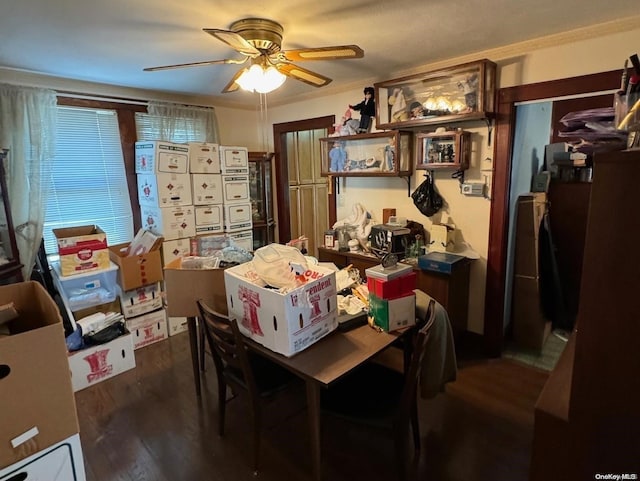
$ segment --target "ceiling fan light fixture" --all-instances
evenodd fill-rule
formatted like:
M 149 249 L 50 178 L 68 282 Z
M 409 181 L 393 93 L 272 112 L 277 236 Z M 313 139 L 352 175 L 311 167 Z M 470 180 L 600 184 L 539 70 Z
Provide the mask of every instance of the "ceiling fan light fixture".
M 277 70 L 274 66 L 270 66 L 265 69 L 259 64 L 254 64 L 243 72 L 236 81 L 236 82 L 242 89 L 250 92 L 267 93 L 274 91 L 282 85 L 286 79 L 286 76 Z

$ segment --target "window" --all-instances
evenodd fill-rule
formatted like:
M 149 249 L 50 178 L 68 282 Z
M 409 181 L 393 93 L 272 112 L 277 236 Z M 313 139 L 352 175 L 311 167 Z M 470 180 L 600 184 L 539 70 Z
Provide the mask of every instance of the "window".
M 133 219 L 125 172 L 117 115 L 114 110 L 58 106 L 58 114 L 55 157 L 52 169 L 51 189 L 46 200 L 46 212 L 44 228 L 45 251 L 49 254 L 57 254 L 57 243 L 51 229 L 95 224 L 104 230 L 110 245 L 131 241 L 133 237 Z
M 177 143 L 198 142 L 203 142 L 207 139 L 206 120 L 195 118 L 173 118 L 166 116 L 156 116 L 143 113 L 136 113 L 135 117 L 137 136 L 138 140 L 157 140 L 168 141 Z M 171 132 L 170 137 L 166 132 Z

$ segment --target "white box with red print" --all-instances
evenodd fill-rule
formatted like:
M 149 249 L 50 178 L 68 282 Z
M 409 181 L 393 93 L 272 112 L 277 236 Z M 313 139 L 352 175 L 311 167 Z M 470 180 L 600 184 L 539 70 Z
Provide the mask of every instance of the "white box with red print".
M 307 282 L 283 294 L 278 290 L 267 286 L 259 278 L 253 269 L 253 263 L 249 262 L 224 270 L 229 316 L 237 319 L 240 330 L 243 334 L 269 349 L 287 356 L 291 356 L 303 350 L 337 328 L 337 297 L 335 271 L 318 266 L 311 266 L 302 274 Z

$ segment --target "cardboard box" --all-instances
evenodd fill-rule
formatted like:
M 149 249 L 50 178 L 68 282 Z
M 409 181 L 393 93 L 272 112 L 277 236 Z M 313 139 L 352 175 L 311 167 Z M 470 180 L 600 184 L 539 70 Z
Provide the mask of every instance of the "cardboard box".
M 382 299 L 370 293 L 369 298 L 370 309 L 369 316 L 373 318 L 375 325 L 388 332 L 394 331 L 400 329 L 415 325 L 416 312 L 415 309 L 416 301 L 414 292 L 410 293 L 412 294 L 393 299 Z
M 58 251 L 60 258 L 61 276 L 69 276 L 90 271 L 105 269 L 109 268 L 109 257 L 107 247 L 107 237 L 104 231 L 95 225 L 89 225 L 77 227 L 55 229 L 51 230 L 57 239 Z
M 221 204 L 224 202 L 223 191 L 222 176 L 219 174 L 192 174 L 192 183 L 193 201 L 194 205 L 206 205 Z
M 243 249 L 251 253 L 254 249 L 253 242 L 253 230 L 244 230 L 246 231 L 232 232 L 226 235 L 233 241 L 234 245 Z
M 439 252 L 428 252 L 430 253 L 418 257 L 418 266 L 420 269 L 447 274 L 451 274 L 454 264 L 465 260 L 466 257 L 454 254 Z
M 120 301 L 123 315 L 127 319 L 151 312 L 159 309 L 163 307 L 163 302 L 160 282 L 143 286 L 130 290 L 120 292 Z
M 191 243 L 191 238 L 182 238 L 163 242 L 162 247 L 162 255 L 164 266 L 179 258 L 191 255 L 192 246 Z
M 7 481 L 27 480 L 32 481 L 40 480 L 55 481 L 86 481 L 80 437 L 77 433 L 68 438 L 52 445 L 14 464 L 0 469 L 0 479 Z
M 143 229 L 146 229 L 159 236 L 162 236 L 165 241 L 194 236 L 196 232 L 195 211 L 194 206 L 155 207 L 149 206 L 140 206 L 142 225 Z
M 162 281 L 163 277 L 161 254 L 160 253 L 161 239 L 156 245 L 153 250 L 145 254 L 134 256 L 128 256 L 124 254 L 130 243 L 123 243 L 108 247 L 111 261 L 118 266 L 117 282 L 123 291 L 128 291 L 146 285 Z
M 251 229 L 253 225 L 252 218 L 252 212 L 251 203 L 243 203 L 239 204 L 224 205 L 224 228 L 225 232 L 236 232 Z
M 118 337 L 110 342 L 70 353 L 68 359 L 68 367 L 71 371 L 71 380 L 74 391 L 79 391 L 134 368 L 136 366 L 133 347 L 133 335 L 128 331 L 126 334 Z
M 248 150 L 246 147 L 226 146 L 219 146 L 220 164 L 221 170 L 223 174 L 248 174 Z
M 535 277 L 539 275 L 539 271 L 538 264 L 539 260 L 538 241 L 540 225 L 546 209 L 547 196 L 545 192 L 522 194 L 518 199 L 516 212 L 514 273 L 523 276 Z
M 207 206 L 195 206 L 195 225 L 196 235 L 222 233 L 224 226 L 223 222 L 224 216 L 222 205 L 211 205 Z
M 250 192 L 249 179 L 248 175 L 238 174 L 234 175 L 222 175 L 223 189 L 223 194 L 224 204 L 250 203 Z
M 416 283 L 417 275 L 412 269 L 411 271 L 399 277 L 388 280 L 378 278 L 371 276 L 367 276 L 367 286 L 370 293 L 382 299 L 391 299 L 408 295 L 413 293 L 414 289 L 416 289 Z
M 189 173 L 189 156 L 190 150 L 189 145 L 160 141 L 137 141 L 135 144 L 135 168 L 136 174 L 173 173 Z
M 337 328 L 337 303 L 335 271 L 318 266 L 312 266 L 303 274 L 307 280 L 305 284 L 284 294 L 275 289 L 266 287 L 261 280 L 251 281 L 257 278 L 252 261 L 224 270 L 229 315 L 237 319 L 241 333 L 270 349 L 286 356 L 292 356 L 308 347 Z
M 168 331 L 167 318 L 165 309 L 161 309 L 133 318 L 126 320 L 127 329 L 130 331 L 133 337 L 133 346 L 134 350 L 159 342 L 168 338 Z
M 181 317 L 168 317 L 167 320 L 168 330 L 168 334 L 170 337 L 188 331 L 187 318 L 183 316 Z
M 530 277 L 515 275 L 513 284 L 512 305 L 513 339 L 520 346 L 537 350 L 541 350 L 547 338 L 551 331 L 551 321 L 545 318 L 542 310 L 537 277 Z
M 158 173 L 158 174 L 137 174 L 138 198 L 140 205 L 161 207 L 182 206 L 192 205 L 191 179 L 189 174 Z
M 190 149 L 189 166 L 191 173 L 202 173 L 219 174 L 221 171 L 220 166 L 219 145 L 214 143 L 190 142 L 189 145 Z
M 199 317 L 196 301 L 201 298 L 208 306 L 223 314 L 227 314 L 227 300 L 225 286 L 224 269 L 182 269 L 182 259 L 178 258 L 166 265 L 164 269 L 165 281 L 165 292 L 167 307 L 167 312 L 170 317 Z
M 4 467 L 19 461 L 77 433 L 79 429 L 76 413 L 76 409 L 67 360 L 67 353 L 61 316 L 55 303 L 39 283 L 32 281 L 0 286 L 0 304 L 12 303 L 20 316 L 8 324 L 11 335 L 0 337 L 0 385 L 0 466 Z

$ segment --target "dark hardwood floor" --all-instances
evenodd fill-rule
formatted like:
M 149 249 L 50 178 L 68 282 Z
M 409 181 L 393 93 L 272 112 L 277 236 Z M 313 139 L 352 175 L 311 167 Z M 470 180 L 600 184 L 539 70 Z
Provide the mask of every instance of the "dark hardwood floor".
M 228 404 L 225 438 L 218 437 L 217 431 L 215 370 L 209 357 L 203 381 L 203 394 L 200 400 L 195 396 L 187 334 L 182 334 L 136 351 L 137 368 L 77 393 L 76 398 L 88 481 L 191 481 L 210 480 L 221 481 L 256 480 L 251 469 L 251 424 L 241 395 Z M 448 384 L 446 392 L 420 404 L 422 447 L 417 479 L 425 481 L 527 481 L 533 426 L 534 404 L 549 373 L 506 359 L 460 361 L 457 382 Z M 386 481 L 395 479 L 393 446 L 391 440 L 331 418 L 323 418 L 323 479 L 327 481 Z M 266 416 L 261 455 L 261 468 L 257 478 L 263 481 L 293 481 L 310 479 L 311 467 L 303 389 L 272 405 Z

